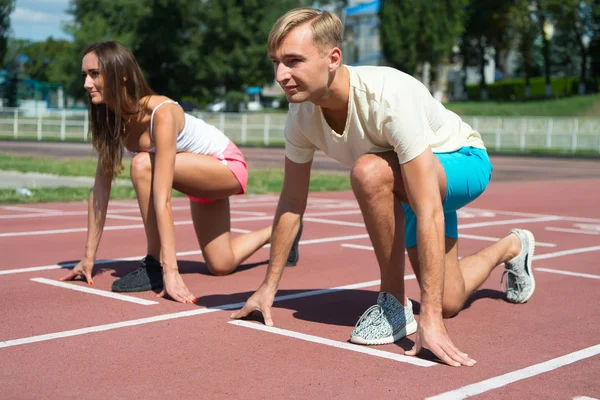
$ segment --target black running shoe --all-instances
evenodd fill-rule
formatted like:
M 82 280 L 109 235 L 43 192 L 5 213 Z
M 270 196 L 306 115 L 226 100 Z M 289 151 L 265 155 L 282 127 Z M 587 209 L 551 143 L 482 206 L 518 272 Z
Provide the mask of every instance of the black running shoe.
M 163 271 L 159 262 L 152 255 L 147 255 L 141 262 L 141 267 L 114 282 L 112 286 L 112 291 L 117 292 L 140 292 L 163 288 Z
M 296 266 L 299 259 L 299 242 L 302 234 L 303 228 L 303 223 L 301 219 L 299 230 L 293 244 L 287 259 L 286 266 Z

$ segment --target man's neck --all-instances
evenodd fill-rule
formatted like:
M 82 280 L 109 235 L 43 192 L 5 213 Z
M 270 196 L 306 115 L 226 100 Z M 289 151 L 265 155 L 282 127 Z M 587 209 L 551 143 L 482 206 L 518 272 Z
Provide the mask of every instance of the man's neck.
M 336 112 L 345 112 L 347 108 L 349 96 L 350 74 L 348 69 L 342 65 L 336 72 L 328 89 L 325 95 L 319 99 L 319 101 L 314 103 L 327 111 Z

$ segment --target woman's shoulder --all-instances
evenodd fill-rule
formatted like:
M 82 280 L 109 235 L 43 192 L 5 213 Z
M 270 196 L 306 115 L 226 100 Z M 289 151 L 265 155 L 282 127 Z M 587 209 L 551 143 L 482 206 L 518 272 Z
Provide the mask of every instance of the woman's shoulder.
M 151 114 L 156 107 L 165 102 L 173 102 L 175 101 L 166 96 L 158 95 L 149 95 L 151 96 L 146 96 L 140 99 L 140 106 L 143 111 L 147 114 Z

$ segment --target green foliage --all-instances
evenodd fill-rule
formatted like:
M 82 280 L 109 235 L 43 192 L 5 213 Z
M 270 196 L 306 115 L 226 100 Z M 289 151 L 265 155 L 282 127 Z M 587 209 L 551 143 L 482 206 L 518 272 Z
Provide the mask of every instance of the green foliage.
M 380 37 L 382 49 L 387 63 L 391 66 L 407 73 L 412 74 L 416 71 L 418 63 L 417 45 L 419 28 L 419 13 L 412 1 L 396 0 L 382 0 L 379 13 L 380 23 Z
M 23 40 L 12 40 L 9 42 L 8 57 L 13 60 L 17 55 L 24 55 L 28 58 L 22 65 L 22 74 L 26 77 L 45 82 L 50 82 L 51 78 L 49 71 L 49 67 L 54 60 L 64 51 L 69 47 L 70 43 L 65 40 L 55 40 L 50 37 L 46 41 L 34 42 Z
M 418 64 L 426 62 L 436 66 L 447 59 L 457 38 L 463 30 L 463 10 L 467 0 L 451 0 L 434 2 L 422 0 L 383 0 L 379 11 L 380 25 L 380 38 L 383 51 L 387 63 L 394 67 L 410 74 L 415 74 Z
M 5 55 L 6 55 L 8 36 L 10 29 L 10 15 L 13 11 L 15 6 L 15 0 L 0 0 L 0 64 L 4 64 Z
M 488 85 L 487 86 L 489 100 L 502 101 L 522 100 L 526 99 L 526 83 L 524 79 L 507 79 Z M 575 77 L 561 77 L 552 79 L 553 96 L 558 97 L 563 97 L 576 95 L 579 82 L 579 78 Z M 545 79 L 542 77 L 530 78 L 531 94 L 530 98 L 543 98 L 546 96 L 545 87 Z M 480 85 L 468 85 L 467 90 L 470 99 L 480 99 Z
M 69 11 L 73 16 L 73 23 L 66 28 L 74 38 L 72 45 L 62 53 L 51 67 L 49 72 L 55 80 L 64 84 L 71 95 L 82 96 L 81 81 L 73 79 L 79 75 L 82 50 L 92 43 L 103 40 L 118 40 L 134 53 L 150 85 L 157 92 L 180 100 L 184 96 L 193 97 L 202 103 L 230 91 L 244 91 L 247 86 L 261 86 L 273 79 L 272 66 L 266 52 L 266 42 L 269 30 L 277 18 L 289 9 L 307 4 L 307 0 L 206 0 L 199 3 L 186 0 L 73 0 Z

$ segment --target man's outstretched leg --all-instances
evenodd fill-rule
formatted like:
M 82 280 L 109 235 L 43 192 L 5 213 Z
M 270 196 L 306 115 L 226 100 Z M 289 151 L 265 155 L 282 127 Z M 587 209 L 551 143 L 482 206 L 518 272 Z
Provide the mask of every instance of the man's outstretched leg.
M 443 305 L 443 316 L 447 318 L 456 315 L 463 307 L 466 301 L 485 281 L 496 266 L 505 263 L 507 277 L 507 300 L 516 303 L 523 303 L 529 299 L 533 293 L 535 286 L 531 265 L 535 245 L 533 234 L 528 231 L 514 228 L 507 236 L 473 254 L 458 260 L 458 239 L 446 237 L 445 278 Z M 420 270 L 417 247 L 409 247 L 408 252 L 412 267 L 419 278 Z

